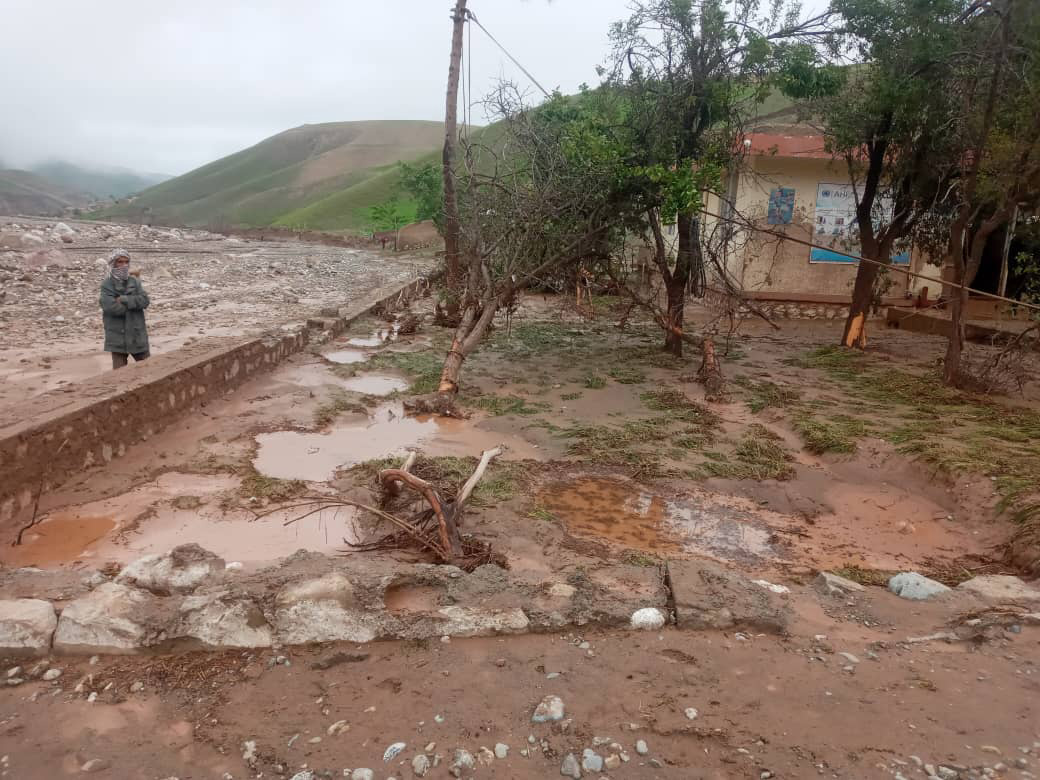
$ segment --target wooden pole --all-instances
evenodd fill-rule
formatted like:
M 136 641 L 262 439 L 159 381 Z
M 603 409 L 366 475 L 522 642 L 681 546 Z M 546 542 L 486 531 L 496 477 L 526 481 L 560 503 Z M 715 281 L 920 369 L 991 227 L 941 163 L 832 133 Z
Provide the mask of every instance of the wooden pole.
M 458 291 L 460 276 L 460 229 L 454 166 L 456 153 L 458 96 L 464 25 L 467 18 L 466 0 L 457 0 L 452 13 L 453 28 L 446 96 L 445 125 L 445 138 L 442 157 L 443 169 L 443 195 L 445 258 L 446 281 L 449 293 L 447 307 L 449 318 L 457 319 L 459 310 Z

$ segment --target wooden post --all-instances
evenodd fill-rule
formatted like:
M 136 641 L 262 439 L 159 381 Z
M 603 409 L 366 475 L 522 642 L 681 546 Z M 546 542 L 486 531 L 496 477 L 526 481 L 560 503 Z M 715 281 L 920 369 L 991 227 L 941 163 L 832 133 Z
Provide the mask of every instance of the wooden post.
M 459 311 L 458 290 L 460 279 L 460 230 L 454 165 L 456 153 L 458 94 L 464 25 L 467 18 L 466 0 L 457 0 L 452 15 L 453 29 L 446 97 L 445 126 L 445 138 L 442 157 L 443 172 L 445 267 L 448 292 L 447 311 L 449 319 L 457 320 Z

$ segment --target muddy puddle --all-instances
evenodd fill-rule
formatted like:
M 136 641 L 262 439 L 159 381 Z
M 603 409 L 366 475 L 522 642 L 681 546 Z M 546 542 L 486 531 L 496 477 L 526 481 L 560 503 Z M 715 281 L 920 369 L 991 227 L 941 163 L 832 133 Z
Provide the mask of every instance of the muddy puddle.
M 409 449 L 420 449 L 427 455 L 477 456 L 484 450 L 503 444 L 508 448 L 504 457 L 510 459 L 546 459 L 546 454 L 526 440 L 516 435 L 481 429 L 471 421 L 429 416 L 406 416 L 401 403 L 393 402 L 379 405 L 368 419 L 341 422 L 322 432 L 282 431 L 257 435 L 258 451 L 253 463 L 260 473 L 274 478 L 326 481 L 333 477 L 335 471 L 372 459 L 393 456 L 404 456 Z
M 396 340 L 398 335 L 397 330 L 397 325 L 375 331 L 368 337 L 358 336 L 349 338 L 345 341 L 350 346 L 370 348 L 382 346 Z
M 334 363 L 341 364 L 351 364 L 363 362 L 368 359 L 369 354 L 359 349 L 344 349 L 323 353 L 324 358 Z
M 354 526 L 356 514 L 351 508 L 329 510 L 285 526 L 289 513 L 282 511 L 260 519 L 245 511 L 224 512 L 219 506 L 219 494 L 238 487 L 236 477 L 170 473 L 118 496 L 65 509 L 46 515 L 41 523 L 25 533 L 22 546 L 0 546 L 0 562 L 7 565 L 52 568 L 79 561 L 96 567 L 108 561 L 127 562 L 147 554 L 164 553 L 186 541 L 195 542 L 230 561 L 257 562 L 283 558 L 301 548 L 331 554 L 346 547 L 346 541 L 358 538 Z
M 562 521 L 574 535 L 602 540 L 624 547 L 666 556 L 697 554 L 727 560 L 778 559 L 783 557 L 780 550 L 771 542 L 772 530 L 757 522 L 754 516 L 728 505 L 723 500 L 716 503 L 694 499 L 670 500 L 644 490 L 639 485 L 600 478 L 587 478 L 550 485 L 538 496 L 538 503 Z
M 342 382 L 342 386 L 348 390 L 378 396 L 388 395 L 397 391 L 403 391 L 409 387 L 409 383 L 402 378 L 390 375 L 370 373 L 350 378 Z
M 378 396 L 388 395 L 393 392 L 406 390 L 410 383 L 402 377 L 387 373 L 368 373 L 348 378 L 338 377 L 324 361 L 300 364 L 289 364 L 281 368 L 273 375 L 273 379 L 290 383 L 304 388 L 317 388 L 329 386 L 341 388 L 345 390 Z

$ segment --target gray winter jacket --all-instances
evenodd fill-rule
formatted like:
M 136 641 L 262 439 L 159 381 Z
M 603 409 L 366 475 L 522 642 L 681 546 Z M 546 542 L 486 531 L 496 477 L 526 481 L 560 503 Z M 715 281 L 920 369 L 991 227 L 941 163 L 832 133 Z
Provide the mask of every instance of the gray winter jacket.
M 105 335 L 104 351 L 137 354 L 149 351 L 149 346 L 144 311 L 150 304 L 149 298 L 139 280 L 132 275 L 123 283 L 109 276 L 101 283 L 100 298 L 100 306 L 102 310 Z

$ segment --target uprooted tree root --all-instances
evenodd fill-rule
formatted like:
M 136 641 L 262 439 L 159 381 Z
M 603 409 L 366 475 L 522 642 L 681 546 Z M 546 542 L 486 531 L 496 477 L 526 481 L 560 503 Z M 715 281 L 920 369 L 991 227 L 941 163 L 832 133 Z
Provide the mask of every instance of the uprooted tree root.
M 382 469 L 377 476 L 381 490 L 381 509 L 340 497 L 322 496 L 309 496 L 288 509 L 306 509 L 303 513 L 284 521 L 289 525 L 326 510 L 347 507 L 357 508 L 391 524 L 396 529 L 373 541 L 347 544 L 354 550 L 363 552 L 381 550 L 410 549 L 429 554 L 439 563 L 454 565 L 468 572 L 491 562 L 507 569 L 506 557 L 493 551 L 488 544 L 460 533 L 465 505 L 492 460 L 503 452 L 502 446 L 483 452 L 478 465 L 453 499 L 446 500 L 434 485 L 410 472 L 417 458 L 415 451 L 410 454 L 400 468 Z M 418 494 L 428 505 L 406 518 L 388 511 L 401 495 L 402 487 L 406 487 Z M 282 507 L 263 514 L 286 509 Z

